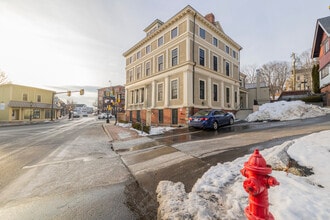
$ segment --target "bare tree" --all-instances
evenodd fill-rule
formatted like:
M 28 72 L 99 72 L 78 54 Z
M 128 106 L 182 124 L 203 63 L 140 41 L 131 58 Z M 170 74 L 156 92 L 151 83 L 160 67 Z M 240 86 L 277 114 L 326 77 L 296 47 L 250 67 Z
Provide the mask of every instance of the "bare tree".
M 241 72 L 245 74 L 247 76 L 246 79 L 246 83 L 256 83 L 257 79 L 256 75 L 257 65 L 255 64 L 251 65 L 247 65 L 243 67 L 242 66 Z
M 9 83 L 9 81 L 7 75 L 4 71 L 0 70 L 0 85 Z
M 263 65 L 260 69 L 260 75 L 262 79 L 270 89 L 270 94 L 273 100 L 275 100 L 276 95 L 281 93 L 282 92 L 284 88 L 285 82 L 290 76 L 290 66 L 288 62 L 283 61 L 279 62 L 278 61 L 274 61 Z
M 313 59 L 311 57 L 311 49 L 307 49 L 309 50 L 306 50 L 296 57 L 297 68 L 298 67 L 300 69 L 308 69 L 313 67 Z

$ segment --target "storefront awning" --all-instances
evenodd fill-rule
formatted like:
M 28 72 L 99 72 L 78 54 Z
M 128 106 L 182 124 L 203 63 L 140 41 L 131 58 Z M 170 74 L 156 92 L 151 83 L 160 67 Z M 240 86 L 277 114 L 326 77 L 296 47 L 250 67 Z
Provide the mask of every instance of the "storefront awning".
M 9 101 L 8 106 L 13 108 L 34 108 L 47 109 L 51 109 L 51 104 L 47 103 L 30 102 L 24 101 Z M 53 109 L 61 109 L 61 108 L 55 105 L 53 105 Z

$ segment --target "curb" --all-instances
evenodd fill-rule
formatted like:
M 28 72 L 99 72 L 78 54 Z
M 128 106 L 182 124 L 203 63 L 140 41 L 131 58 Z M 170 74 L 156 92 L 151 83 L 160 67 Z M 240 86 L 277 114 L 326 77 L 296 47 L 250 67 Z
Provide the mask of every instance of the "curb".
M 113 138 L 106 127 L 107 125 L 106 124 L 102 124 L 102 127 L 105 132 L 109 138 L 110 139 L 109 142 L 113 142 L 114 139 Z

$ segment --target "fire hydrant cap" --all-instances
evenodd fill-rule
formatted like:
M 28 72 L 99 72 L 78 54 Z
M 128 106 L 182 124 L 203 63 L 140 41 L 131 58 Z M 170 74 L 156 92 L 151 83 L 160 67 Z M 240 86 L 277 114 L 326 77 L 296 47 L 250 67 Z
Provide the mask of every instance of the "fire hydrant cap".
M 260 174 L 266 175 L 271 173 L 272 172 L 272 168 L 268 165 L 267 165 L 266 161 L 261 154 L 260 154 L 258 149 L 256 149 L 247 162 L 245 162 L 244 166 L 246 169 L 257 173 Z

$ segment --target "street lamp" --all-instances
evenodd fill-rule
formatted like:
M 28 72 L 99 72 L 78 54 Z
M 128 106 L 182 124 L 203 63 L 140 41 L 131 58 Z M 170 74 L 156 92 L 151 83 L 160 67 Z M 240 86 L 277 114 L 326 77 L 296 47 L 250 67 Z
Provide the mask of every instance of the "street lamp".
M 111 89 L 111 80 L 109 80 L 110 88 L 109 86 L 109 91 L 106 92 L 106 96 L 108 97 L 107 105 L 106 110 L 107 108 L 107 116 L 106 123 L 109 123 L 109 114 L 111 99 L 111 91 L 110 93 Z

